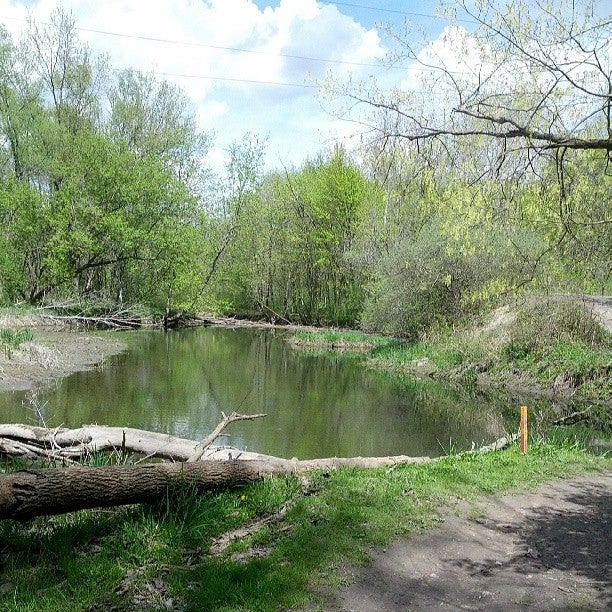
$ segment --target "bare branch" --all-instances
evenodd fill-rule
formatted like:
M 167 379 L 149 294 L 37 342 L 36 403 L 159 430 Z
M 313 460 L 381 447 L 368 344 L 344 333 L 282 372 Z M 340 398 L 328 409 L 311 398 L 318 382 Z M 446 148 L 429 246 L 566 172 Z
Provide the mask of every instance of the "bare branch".
M 197 445 L 193 452 L 190 456 L 187 461 L 192 462 L 198 461 L 203 455 L 206 450 L 215 440 L 223 430 L 232 422 L 247 420 L 252 420 L 268 416 L 265 414 L 245 415 L 234 412 L 228 416 L 222 413 L 223 419 L 211 433 Z

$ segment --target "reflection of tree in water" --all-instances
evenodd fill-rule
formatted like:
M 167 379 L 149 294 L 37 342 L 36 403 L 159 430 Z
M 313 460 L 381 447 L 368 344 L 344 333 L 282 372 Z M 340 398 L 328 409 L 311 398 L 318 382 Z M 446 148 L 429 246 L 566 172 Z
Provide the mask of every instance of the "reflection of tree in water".
M 503 435 L 503 424 L 499 416 L 501 403 L 483 398 L 477 393 L 460 393 L 431 381 L 399 384 L 396 380 L 369 370 L 358 361 L 336 356 L 306 355 L 294 350 L 285 340 L 282 333 L 240 329 L 207 328 L 166 333 L 135 333 L 131 342 L 134 349 L 120 356 L 115 364 L 99 371 L 81 373 L 67 379 L 40 398 L 43 403 L 47 402 L 57 424 L 73 428 L 88 423 L 135 427 L 197 439 L 205 437 L 219 423 L 221 412 L 268 413 L 268 418 L 258 422 L 233 425 L 221 442 L 276 456 L 310 458 L 326 456 L 385 455 L 440 455 L 491 441 Z

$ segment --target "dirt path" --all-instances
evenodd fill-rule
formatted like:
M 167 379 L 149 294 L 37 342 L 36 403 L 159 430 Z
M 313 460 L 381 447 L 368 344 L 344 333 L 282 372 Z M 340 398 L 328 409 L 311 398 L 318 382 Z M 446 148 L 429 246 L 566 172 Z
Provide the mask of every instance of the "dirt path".
M 394 542 L 386 548 L 373 550 L 371 565 L 354 570 L 352 585 L 334 594 L 333 600 L 323 609 L 368 612 L 381 612 L 440 609 L 501 611 L 612 610 L 612 471 L 552 482 L 533 493 L 488 500 L 479 506 L 476 518 L 446 516 L 442 527 L 413 538 Z

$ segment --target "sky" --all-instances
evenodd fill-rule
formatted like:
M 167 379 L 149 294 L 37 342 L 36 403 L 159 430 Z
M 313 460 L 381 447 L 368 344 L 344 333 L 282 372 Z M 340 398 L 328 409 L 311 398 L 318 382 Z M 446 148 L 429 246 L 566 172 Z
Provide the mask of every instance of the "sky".
M 360 126 L 333 118 L 318 94 L 317 84 L 331 74 L 340 79 L 350 76 L 355 82 L 374 76 L 385 89 L 410 87 L 417 77 L 414 64 L 385 68 L 383 61 L 394 43 L 386 34 L 388 26 L 400 31 L 407 20 L 431 42 L 437 53 L 451 62 L 457 54 L 457 36 L 448 36 L 449 22 L 436 16 L 438 2 L 434 0 L 354 0 L 343 2 L 316 0 L 109 0 L 100 3 L 86 0 L 61 0 L 62 9 L 73 12 L 80 37 L 95 52 L 108 55 L 112 67 L 117 70 L 129 68 L 151 73 L 178 84 L 190 98 L 201 131 L 215 134 L 214 147 L 209 156 L 210 165 L 221 167 L 231 144 L 239 141 L 248 133 L 267 139 L 266 168 L 294 167 L 341 142 L 350 149 L 359 141 Z M 0 0 L 0 21 L 17 40 L 26 26 L 28 16 L 41 23 L 47 22 L 52 11 L 60 5 L 59 0 Z M 460 21 L 459 25 L 468 29 L 472 27 L 469 22 Z M 610 0 L 599 0 L 602 7 Z
M 113 69 L 131 68 L 148 72 L 178 84 L 192 101 L 199 127 L 216 135 L 210 163 L 223 164 L 229 145 L 249 133 L 267 139 L 266 165 L 270 168 L 297 166 L 340 141 L 351 147 L 358 129 L 355 125 L 332 118 L 317 95 L 317 83 L 330 74 L 343 79 L 350 73 L 355 80 L 375 75 L 389 86 L 400 84 L 406 76 L 406 71 L 386 69 L 380 64 L 391 47 L 385 33 L 386 26 L 401 27 L 406 18 L 425 29 L 432 39 L 438 37 L 448 22 L 433 17 L 437 2 L 430 0 L 356 0 L 352 2 L 332 2 L 312 0 L 126 0 L 106 0 L 102 2 L 62 0 L 0 0 L 0 20 L 16 40 L 25 28 L 28 16 L 41 23 L 47 22 L 52 11 L 60 6 L 74 14 L 80 38 L 95 52 L 108 55 Z

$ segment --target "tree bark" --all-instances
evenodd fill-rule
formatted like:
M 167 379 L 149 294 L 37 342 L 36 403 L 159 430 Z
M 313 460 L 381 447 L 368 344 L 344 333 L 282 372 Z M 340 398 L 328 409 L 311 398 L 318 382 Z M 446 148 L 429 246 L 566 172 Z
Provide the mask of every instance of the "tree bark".
M 278 459 L 262 460 L 207 461 L 97 467 L 72 466 L 67 468 L 24 470 L 0 476 L 0 519 L 26 520 L 41 515 L 60 514 L 88 508 L 108 507 L 156 501 L 169 489 L 183 485 L 194 485 L 201 491 L 238 487 L 272 474 L 288 474 L 318 469 L 335 469 L 341 467 L 360 467 L 389 466 L 401 463 L 425 463 L 433 459 L 400 456 L 383 458 L 320 459 L 303 461 Z
M 21 424 L 0 424 L 0 453 L 74 463 L 73 459 L 98 451 L 118 451 L 168 459 L 181 462 L 95 467 L 72 465 L 66 468 L 50 469 L 31 469 L 0 475 L 0 519 L 26 520 L 35 516 L 57 514 L 95 507 L 106 507 L 154 501 L 170 488 L 188 484 L 196 486 L 198 490 L 238 487 L 271 474 L 289 474 L 314 470 L 332 470 L 343 467 L 374 468 L 408 463 L 421 464 L 436 460 L 428 457 L 411 457 L 407 456 L 335 458 L 305 460 L 287 459 L 242 451 L 229 447 L 211 447 L 211 443 L 224 427 L 233 421 L 257 418 L 264 415 L 240 415 L 233 413 L 221 422 L 211 435 L 201 442 L 130 428 L 86 426 L 74 430 L 33 427 Z M 503 448 L 517 437 L 512 435 L 473 452 L 486 452 Z
M 50 429 L 22 424 L 0 424 L 0 453 L 22 456 L 29 459 L 42 458 L 48 459 L 77 458 L 90 455 L 95 452 L 120 451 L 141 454 L 146 456 L 179 461 L 187 460 L 197 446 L 197 441 L 177 437 L 133 428 L 86 425 L 76 429 L 68 429 L 62 428 Z

